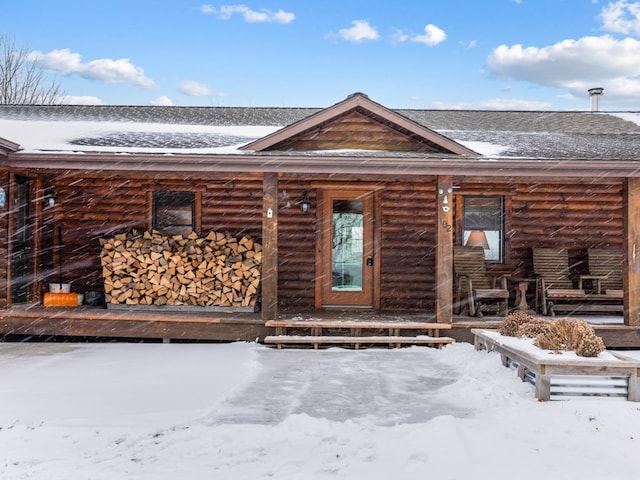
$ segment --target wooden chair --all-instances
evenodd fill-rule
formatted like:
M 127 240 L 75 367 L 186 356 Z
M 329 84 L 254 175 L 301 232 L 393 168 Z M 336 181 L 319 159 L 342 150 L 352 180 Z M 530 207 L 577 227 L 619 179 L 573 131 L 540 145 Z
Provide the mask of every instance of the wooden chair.
M 537 278 L 536 289 L 536 298 L 539 302 L 540 311 L 544 315 L 555 315 L 556 310 L 573 311 L 608 311 L 618 312 L 623 310 L 622 295 L 616 294 L 612 288 L 610 294 L 602 293 L 602 282 L 607 282 L 606 275 L 581 275 L 576 277 L 578 288 L 574 287 L 574 282 L 570 275 L 568 252 L 565 248 L 533 248 L 533 269 Z M 596 287 L 594 291 L 586 291 L 583 287 L 585 280 L 591 280 L 596 282 Z M 611 269 L 612 256 L 609 256 L 609 273 Z
M 455 303 L 454 312 L 458 315 L 465 303 L 468 309 L 469 315 L 481 317 L 483 306 L 487 303 L 493 303 L 497 305 L 497 313 L 501 315 L 507 315 L 509 294 L 507 287 L 507 277 L 491 278 L 487 275 L 483 247 L 454 246 Z M 499 278 L 500 285 L 496 286 Z
M 539 302 L 540 310 L 543 315 L 555 315 L 554 307 L 557 301 L 563 301 L 580 299 L 586 296 L 584 290 L 575 287 L 573 281 L 570 276 L 568 253 L 565 248 L 533 248 L 533 265 L 534 273 L 537 279 L 536 286 L 536 298 Z
M 593 248 L 587 250 L 589 275 L 580 275 L 579 280 L 579 287 L 583 289 L 583 282 L 591 280 L 593 293 L 608 296 L 614 299 L 623 299 L 623 264 L 624 258 L 622 250 L 613 248 Z

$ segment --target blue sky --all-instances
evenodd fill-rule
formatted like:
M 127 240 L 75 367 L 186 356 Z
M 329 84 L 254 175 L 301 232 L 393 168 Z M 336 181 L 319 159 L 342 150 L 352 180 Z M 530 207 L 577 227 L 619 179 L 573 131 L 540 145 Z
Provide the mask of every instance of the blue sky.
M 249 0 L 239 3 L 183 0 L 0 0 L 1 33 L 28 47 L 29 55 L 61 81 L 69 103 L 196 105 L 209 106 L 329 106 L 358 90 L 391 108 L 423 108 L 555 110 L 588 110 L 588 88 L 599 86 L 606 90 L 599 103 L 602 110 L 640 110 L 640 2 L 584 0 L 298 0 Z

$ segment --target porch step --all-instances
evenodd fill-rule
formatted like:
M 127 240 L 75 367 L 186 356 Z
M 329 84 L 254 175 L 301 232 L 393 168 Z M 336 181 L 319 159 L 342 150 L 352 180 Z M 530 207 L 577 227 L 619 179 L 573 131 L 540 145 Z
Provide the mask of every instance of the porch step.
M 264 344 L 275 344 L 280 348 L 284 345 L 311 345 L 316 349 L 321 345 L 353 345 L 356 350 L 361 344 L 372 345 L 387 345 L 399 347 L 406 345 L 430 345 L 440 347 L 443 345 L 455 342 L 454 338 L 444 337 L 435 337 L 422 335 L 416 336 L 345 336 L 323 335 L 277 335 L 264 337 Z
M 284 345 L 313 345 L 315 349 L 322 345 L 351 345 L 357 349 L 361 345 L 387 345 L 399 347 L 406 345 L 430 345 L 440 347 L 446 344 L 454 342 L 453 338 L 439 336 L 441 330 L 451 329 L 451 324 L 442 323 L 408 322 L 389 320 L 369 320 L 359 321 L 355 320 L 315 319 L 305 320 L 294 319 L 290 320 L 272 320 L 265 323 L 266 327 L 275 328 L 276 335 L 268 336 L 263 341 L 267 344 L 275 344 L 280 348 Z M 420 332 L 416 335 L 409 334 L 401 336 L 400 331 L 409 331 Z M 295 334 L 286 334 L 289 329 L 295 329 Z M 380 330 L 387 331 L 388 335 L 380 335 Z
M 294 319 L 292 320 L 271 320 L 266 322 L 264 326 L 278 329 L 295 328 L 308 328 L 321 329 L 325 328 L 332 329 L 378 329 L 401 330 L 419 330 L 423 331 L 428 330 L 437 331 L 445 329 L 451 329 L 451 324 L 447 323 L 409 322 L 385 320 L 378 321 L 374 320 L 359 321 L 355 320 L 300 320 Z

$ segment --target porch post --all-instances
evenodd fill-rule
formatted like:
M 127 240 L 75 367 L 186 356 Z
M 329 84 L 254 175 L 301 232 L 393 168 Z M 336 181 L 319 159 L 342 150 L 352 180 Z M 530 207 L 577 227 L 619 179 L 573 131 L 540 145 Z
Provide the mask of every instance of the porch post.
M 261 286 L 261 316 L 264 321 L 277 319 L 278 291 L 277 293 L 278 273 L 278 211 L 277 204 L 278 178 L 277 173 L 265 173 L 263 179 L 263 204 L 262 237 L 263 245 Z
M 624 324 L 632 326 L 640 326 L 640 178 L 633 177 L 625 179 L 623 193 L 623 203 L 624 259 L 623 274 L 624 280 L 623 284 L 624 292 Z
M 438 176 L 436 198 L 437 217 L 436 236 L 435 283 L 436 303 L 435 307 L 436 321 L 440 323 L 452 323 L 453 299 L 453 210 L 452 187 L 452 176 Z

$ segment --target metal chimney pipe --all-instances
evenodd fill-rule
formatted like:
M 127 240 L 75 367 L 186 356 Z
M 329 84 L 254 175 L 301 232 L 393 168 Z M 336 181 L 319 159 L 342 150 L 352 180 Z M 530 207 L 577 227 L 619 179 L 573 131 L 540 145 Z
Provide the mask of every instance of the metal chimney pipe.
M 588 89 L 588 92 L 590 96 L 590 100 L 591 112 L 595 112 L 599 111 L 599 107 L 598 102 L 599 96 L 603 95 L 604 89 L 605 88 L 600 87 L 596 87 L 594 88 Z

